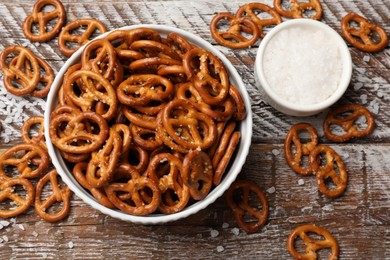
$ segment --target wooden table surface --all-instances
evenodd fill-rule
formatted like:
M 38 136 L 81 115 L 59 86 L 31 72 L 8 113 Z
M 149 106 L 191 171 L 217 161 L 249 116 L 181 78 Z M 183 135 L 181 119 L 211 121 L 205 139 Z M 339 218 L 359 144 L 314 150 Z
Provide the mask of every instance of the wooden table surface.
M 85 16 L 99 19 L 110 29 L 140 23 L 172 25 L 198 35 L 215 45 L 234 65 L 243 79 L 251 99 L 254 125 L 253 138 L 250 152 L 239 178 L 253 180 L 266 192 L 270 208 L 270 215 L 265 228 L 255 234 L 247 234 L 238 228 L 223 197 L 197 214 L 172 223 L 146 226 L 116 220 L 93 209 L 74 195 L 72 199 L 70 216 L 63 221 L 53 224 L 42 221 L 32 209 L 0 227 L 0 259 L 33 259 L 52 258 L 61 259 L 190 258 L 215 258 L 290 259 L 286 246 L 287 235 L 298 225 L 312 223 L 328 229 L 338 241 L 340 248 L 339 259 L 390 259 L 390 47 L 376 54 L 365 53 L 351 47 L 353 66 L 352 80 L 346 93 L 335 106 L 347 103 L 357 103 L 365 106 L 375 113 L 376 128 L 370 136 L 340 144 L 331 143 L 324 137 L 321 125 L 326 113 L 304 118 L 300 118 L 283 115 L 264 102 L 254 83 L 253 65 L 257 49 L 233 50 L 220 46 L 211 38 L 208 26 L 215 13 L 226 11 L 235 12 L 239 6 L 249 1 L 170 0 L 166 1 L 126 0 L 63 0 L 68 22 Z M 321 143 L 330 145 L 343 157 L 349 176 L 346 193 L 337 199 L 328 199 L 319 193 L 313 176 L 306 177 L 295 174 L 286 163 L 282 149 L 285 136 L 291 125 L 303 121 L 313 124 L 319 132 Z M 21 28 L 23 21 L 35 2 L 26 0 L 0 0 L 0 51 L 12 44 L 28 46 L 33 52 L 46 59 L 57 72 L 67 59 L 59 52 L 56 39 L 43 44 L 31 43 L 24 37 Z M 28 97 L 16 97 L 7 93 L 1 82 L 0 89 L 0 122 L 3 129 L 0 134 L 0 151 L 22 142 L 19 131 L 22 122 L 32 115 L 43 115 L 46 100 Z M 321 0 L 324 12 L 322 21 L 340 33 L 340 19 L 349 12 L 356 12 L 381 25 L 390 33 L 390 0 Z M 272 0 L 260 0 L 265 3 L 272 5 Z

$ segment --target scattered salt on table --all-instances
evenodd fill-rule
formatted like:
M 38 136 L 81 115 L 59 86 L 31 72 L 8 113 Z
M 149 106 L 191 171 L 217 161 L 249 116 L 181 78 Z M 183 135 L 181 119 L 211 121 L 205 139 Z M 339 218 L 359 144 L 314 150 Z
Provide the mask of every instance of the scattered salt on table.
M 238 228 L 233 228 L 231 231 L 233 234 L 237 236 L 238 234 L 239 236 L 239 232 L 240 232 Z
M 224 251 L 224 247 L 222 246 L 217 246 L 217 252 L 219 252 L 219 253 Z
M 5 220 L 1 220 L 0 222 L 0 226 L 1 225 L 5 227 L 7 227 L 10 223 L 10 222 Z
M 8 237 L 4 235 L 3 237 L 2 235 L 2 238 L 4 242 L 8 242 L 9 241 Z
M 366 55 L 363 57 L 363 61 L 365 62 L 369 62 L 370 60 L 370 56 Z
M 300 185 L 301 186 L 305 184 L 304 180 L 303 179 L 299 179 L 298 181 L 298 185 Z
M 358 83 L 354 84 L 354 87 L 353 87 L 355 91 L 357 91 L 363 87 L 363 83 L 361 82 L 356 82 Z
M 74 246 L 74 244 L 71 240 L 68 244 L 68 247 L 72 249 Z
M 272 154 L 276 156 L 280 154 L 280 151 L 276 149 L 273 149 L 272 152 Z
M 22 230 L 25 230 L 24 226 L 21 224 L 16 225 Z
M 222 224 L 222 228 L 226 229 L 227 228 L 229 227 L 229 224 L 225 222 Z
M 213 229 L 213 230 L 210 231 L 210 234 L 212 238 L 214 238 L 218 236 L 219 234 L 219 232 L 218 231 Z
M 38 237 L 39 234 L 35 231 L 33 231 L 32 234 L 34 237 Z
M 270 194 L 274 193 L 276 190 L 274 186 L 270 187 L 269 189 L 265 190 Z

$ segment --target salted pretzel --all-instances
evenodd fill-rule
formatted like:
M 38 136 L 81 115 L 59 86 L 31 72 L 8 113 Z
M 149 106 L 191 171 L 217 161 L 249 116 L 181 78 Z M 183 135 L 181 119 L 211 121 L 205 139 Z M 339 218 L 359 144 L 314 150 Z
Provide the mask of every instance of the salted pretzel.
M 35 209 L 36 213 L 44 220 L 50 222 L 57 222 L 63 219 L 68 216 L 70 209 L 70 199 L 72 192 L 68 186 L 61 188 L 60 187 L 58 180 L 59 175 L 55 169 L 53 169 L 43 177 L 39 180 L 36 186 Z M 52 192 L 47 198 L 43 200 L 41 199 L 44 187 L 50 182 Z M 62 203 L 61 209 L 56 212 L 52 213 L 47 210 L 56 203 Z
M 361 137 L 365 136 L 369 134 L 373 131 L 375 126 L 375 122 L 373 114 L 366 108 L 360 105 L 354 104 L 347 104 L 334 109 L 329 111 L 323 123 L 323 128 L 325 136 L 330 140 L 334 142 L 344 142 L 352 138 Z M 366 118 L 367 125 L 364 129 L 360 129 L 356 124 L 356 121 L 362 116 Z M 336 125 L 341 126 L 344 132 L 340 134 L 332 132 L 332 127 Z
M 27 16 L 23 24 L 23 33 L 29 40 L 37 42 L 46 42 L 54 38 L 60 31 L 65 22 L 66 16 L 65 10 L 61 2 L 57 0 L 38 0 L 34 5 L 32 13 Z M 44 12 L 44 7 L 48 5 L 54 6 L 54 10 L 48 12 Z M 49 31 L 49 23 L 54 20 L 56 20 L 55 24 Z M 34 24 L 38 25 L 38 33 L 34 33 Z
M 109 136 L 106 142 L 102 148 L 98 151 L 92 152 L 91 159 L 88 164 L 86 175 L 87 180 L 90 185 L 95 188 L 100 188 L 106 184 L 110 181 L 113 174 L 118 163 L 122 148 L 122 140 L 118 132 L 114 129 L 110 129 Z
M 122 154 L 128 151 L 132 143 L 133 138 L 131 134 L 130 127 L 124 124 L 117 123 L 112 126 L 111 125 L 111 129 L 115 130 L 119 135 L 122 141 L 122 145 L 121 154 Z
M 187 82 L 182 84 L 177 88 L 176 95 L 177 98 L 187 100 L 192 104 L 200 111 L 208 115 L 217 121 L 226 121 L 230 119 L 233 115 L 235 109 L 235 105 L 229 97 L 219 105 L 212 107 L 203 101 L 202 96 L 197 90 L 194 86 L 192 82 Z
M 180 152 L 186 152 L 190 149 L 198 149 L 196 148 L 204 149 L 208 148 L 212 144 L 216 137 L 216 126 L 214 121 L 208 116 L 200 112 L 198 112 L 192 104 L 185 100 L 175 99 L 167 104 L 164 109 L 160 112 L 157 120 L 158 122 L 157 130 L 164 143 L 168 146 Z
M 105 107 L 108 106 L 108 110 L 103 110 L 101 115 L 104 119 L 109 120 L 115 116 L 117 108 L 118 103 L 115 90 L 108 80 L 106 79 L 100 74 L 93 71 L 85 70 L 78 70 L 69 75 L 65 80 L 63 87 L 67 97 L 71 103 L 81 108 L 82 111 L 92 111 L 97 101 L 104 103 Z M 79 93 L 75 92 L 74 84 L 81 81 L 85 89 Z M 101 90 L 98 90 L 98 84 L 100 84 Z
M 134 72 L 135 71 L 141 71 L 147 73 L 156 73 L 160 67 L 182 66 L 182 61 L 176 60 L 171 58 L 157 57 L 147 57 L 145 58 L 139 59 L 134 61 L 129 64 L 129 69 Z
M 123 108 L 123 112 L 126 118 L 133 124 L 147 129 L 154 130 L 157 128 L 157 121 L 156 116 L 146 114 L 141 112 L 136 109 L 127 106 Z
M 160 101 L 168 99 L 173 93 L 174 89 L 172 83 L 167 79 L 163 77 L 157 75 L 151 74 L 141 74 L 139 75 L 132 75 L 127 79 L 121 83 L 117 89 L 117 96 L 119 101 L 123 104 L 131 106 L 139 106 L 148 105 L 152 101 Z
M 162 213 L 166 214 L 170 214 L 178 212 L 182 210 L 187 204 L 190 198 L 190 190 L 188 186 L 182 183 L 183 164 L 181 160 L 172 154 L 168 153 L 159 153 L 150 160 L 148 168 L 145 175 L 158 183 L 159 188 L 161 191 L 162 200 L 158 208 Z M 161 165 L 167 165 L 167 171 L 162 173 L 158 171 Z M 176 198 L 172 198 L 170 191 L 175 194 Z
M 309 0 L 308 2 L 304 2 L 301 0 L 289 0 L 290 8 L 289 10 L 286 10 L 282 5 L 283 0 L 274 0 L 274 7 L 277 12 L 281 15 L 288 18 L 304 18 L 303 12 L 308 11 L 314 10 L 315 14 L 309 18 L 316 20 L 320 20 L 322 16 L 322 6 L 319 0 Z
M 144 149 L 133 143 L 132 143 L 127 152 L 123 153 L 120 158 L 120 162 L 128 164 L 132 166 L 141 174 L 143 174 L 147 168 L 149 163 L 150 156 L 148 152 Z
M 87 70 L 91 70 L 102 75 L 106 79 L 110 79 L 114 74 L 117 67 L 116 58 L 116 52 L 114 48 L 107 39 L 98 39 L 87 43 L 81 55 L 81 59 L 82 69 Z
M 238 17 L 249 17 L 252 21 L 256 23 L 261 33 L 260 37 L 264 38 L 265 37 L 265 33 L 263 31 L 264 26 L 275 25 L 282 23 L 282 19 L 277 11 L 271 7 L 265 4 L 257 2 L 253 2 L 244 5 L 239 8 L 236 13 L 237 18 Z M 271 15 L 273 17 L 264 19 L 260 18 L 258 12 L 259 10 L 267 13 Z M 251 32 L 249 27 L 247 31 Z
M 185 39 L 185 38 L 178 34 L 173 32 L 172 32 L 167 35 L 165 43 L 172 49 L 182 57 L 184 54 L 194 48 L 192 44 Z
M 268 216 L 268 202 L 263 192 L 259 186 L 255 183 L 251 181 L 245 180 L 237 180 L 230 186 L 226 193 L 226 200 L 228 205 L 232 211 L 238 226 L 248 233 L 253 233 L 259 231 L 265 224 L 267 220 Z M 255 207 L 249 202 L 253 200 L 253 194 L 257 200 L 261 205 L 261 210 L 259 210 L 257 206 Z M 246 215 L 250 216 L 255 221 L 247 221 Z
M 189 188 L 191 196 L 194 200 L 201 200 L 205 198 L 208 194 L 213 184 L 212 180 L 213 176 L 213 169 L 210 158 L 205 152 L 196 150 L 189 153 L 184 157 L 183 164 L 183 171 L 182 175 L 183 181 Z
M 163 142 L 155 130 L 148 129 L 137 126 L 133 124 L 132 124 L 130 128 L 133 139 L 133 142 L 143 149 L 152 151 L 162 146 Z
M 25 143 L 33 143 L 37 144 L 46 150 L 47 150 L 44 134 L 44 128 L 43 126 L 44 120 L 43 116 L 33 116 L 35 117 L 31 117 L 26 121 L 25 121 L 21 129 L 21 134 L 22 138 Z M 38 133 L 34 136 L 30 136 L 30 134 L 31 128 L 35 125 L 39 125 Z
M 77 181 L 81 186 L 89 191 L 95 198 L 99 203 L 108 208 L 115 208 L 115 207 L 107 197 L 105 193 L 104 189 L 98 188 L 93 188 L 88 182 L 85 176 L 86 171 L 88 166 L 88 162 L 81 162 L 79 163 L 78 163 L 74 166 L 72 171 L 73 175 Z
M 104 188 L 107 196 L 114 205 L 121 210 L 127 213 L 141 216 L 148 215 L 156 211 L 161 201 L 161 192 L 157 183 L 152 179 L 145 176 L 141 176 L 134 168 L 129 165 L 125 164 L 121 164 L 118 168 L 117 172 L 126 174 L 131 176 L 131 179 L 126 183 L 120 183 L 114 182 L 109 184 Z M 127 199 L 123 201 L 118 193 L 125 193 L 129 195 Z M 144 193 L 147 193 L 149 196 L 145 199 Z
M 245 119 L 247 114 L 244 101 L 239 91 L 234 85 L 230 85 L 229 92 L 229 94 L 232 100 L 234 101 L 235 109 L 233 113 L 233 116 L 236 120 L 241 121 Z
M 320 145 L 310 152 L 309 161 L 311 167 L 316 175 L 316 182 L 319 189 L 321 193 L 328 197 L 332 198 L 340 196 L 344 192 L 346 188 L 348 175 L 344 164 L 341 158 L 333 149 L 328 146 L 324 145 Z M 335 187 L 331 189 L 332 188 L 327 187 L 326 183 L 330 178 Z M 321 165 L 321 161 L 320 159 L 321 155 L 325 155 L 326 161 L 326 165 Z
M 28 180 L 24 178 L 11 178 L 0 181 L 0 202 L 8 200 L 12 200 L 18 206 L 8 209 L 0 209 L 0 218 L 7 218 L 14 217 L 28 210 L 31 205 L 33 204 L 35 196 L 35 189 L 33 184 Z M 18 186 L 22 186 L 26 192 L 26 194 L 24 198 L 16 192 L 15 187 Z
M 298 123 L 291 127 L 291 128 L 287 134 L 284 144 L 284 151 L 287 163 L 295 172 L 301 174 L 305 175 L 309 175 L 313 173 L 313 170 L 310 166 L 305 168 L 303 164 L 302 166 L 303 156 L 309 156 L 310 152 L 317 146 L 318 142 L 318 135 L 316 129 L 308 123 Z M 310 141 L 303 143 L 299 137 L 299 133 L 304 131 L 310 133 Z M 295 146 L 295 152 L 293 149 Z
M 54 80 L 54 74 L 53 70 L 49 64 L 43 59 L 37 56 L 35 56 L 38 62 L 40 67 L 43 70 L 40 70 L 40 79 L 37 85 L 33 91 L 31 93 L 34 97 L 41 98 L 43 98 L 47 96 L 50 90 L 52 83 Z M 28 77 L 33 78 L 34 76 L 34 71 L 32 71 L 30 63 L 27 59 L 23 67 L 25 72 Z M 16 56 L 11 60 L 10 65 L 11 66 L 15 66 L 17 63 L 19 58 Z M 25 87 L 26 83 L 25 82 L 21 80 L 16 78 L 14 81 L 21 86 Z
M 181 60 L 181 59 L 180 55 L 173 50 L 167 45 L 157 41 L 149 40 L 138 40 L 133 42 L 130 46 L 130 50 L 133 50 L 138 51 L 142 53 L 147 57 L 154 57 L 156 56 L 161 57 L 165 57 L 177 60 Z
M 98 20 L 91 18 L 85 18 L 83 19 L 79 19 L 67 24 L 62 30 L 58 38 L 58 43 L 59 49 L 64 56 L 70 57 L 80 46 L 84 45 L 89 42 L 92 36 L 96 30 L 102 34 L 106 32 L 107 30 L 104 24 Z M 82 27 L 86 27 L 86 28 L 81 35 L 77 35 L 72 33 L 74 31 L 79 28 L 84 28 Z M 78 45 L 78 47 L 72 47 L 68 45 L 72 43 Z
M 260 30 L 255 22 L 248 18 L 242 17 L 237 17 L 236 15 L 226 12 L 222 12 L 214 16 L 210 24 L 210 28 L 211 36 L 220 44 L 227 47 L 234 49 L 241 49 L 250 47 L 254 45 L 260 37 L 262 33 L 262 27 Z M 229 23 L 229 28 L 225 31 L 219 31 L 219 21 L 227 20 Z M 243 35 L 243 31 L 247 33 L 252 37 L 248 38 Z
M 334 260 L 338 259 L 339 248 L 337 242 L 331 234 L 325 229 L 321 227 L 314 225 L 310 224 L 297 227 L 292 232 L 288 237 L 287 242 L 287 248 L 290 254 L 296 259 L 317 259 L 318 256 L 317 251 L 324 249 L 330 249 L 331 253 L 328 259 L 330 260 Z M 306 247 L 305 249 L 305 253 L 301 253 L 296 250 L 295 245 L 298 238 L 302 240 Z M 311 238 L 310 235 L 311 233 L 321 237 L 320 239 Z
M 109 129 L 107 123 L 103 117 L 93 112 L 88 111 L 86 112 L 78 112 L 73 114 L 65 113 L 52 114 L 49 131 L 50 136 L 53 143 L 57 148 L 66 152 L 77 154 L 89 153 L 101 147 L 106 140 L 108 136 Z M 98 126 L 98 132 L 89 132 L 85 127 L 84 121 L 90 121 Z M 63 124 L 66 124 L 68 133 L 65 135 L 60 135 L 59 130 Z M 78 144 L 78 141 L 85 142 L 82 144 Z
M 387 46 L 389 41 L 388 36 L 386 32 L 383 27 L 371 23 L 365 18 L 355 13 L 350 13 L 343 17 L 341 22 L 342 34 L 345 39 L 351 44 L 358 49 L 363 51 L 370 52 L 377 52 L 382 50 Z M 375 42 L 371 36 L 372 32 L 376 32 L 380 38 L 379 42 Z M 357 29 L 350 25 L 353 21 L 360 25 L 358 29 Z
M 16 167 L 18 175 L 17 177 L 30 179 L 39 177 L 45 173 L 49 166 L 49 156 L 43 148 L 37 144 L 30 143 L 28 144 L 20 144 L 13 147 L 7 150 L 0 155 L 0 181 L 12 178 L 8 176 L 4 170 L 5 166 L 11 166 Z
M 40 68 L 39 63 L 34 54 L 28 49 L 24 47 L 15 45 L 6 47 L 0 54 L 0 67 L 3 73 L 4 87 L 11 93 L 18 96 L 21 96 L 29 94 L 33 92 L 38 84 L 40 80 Z M 11 54 L 16 54 L 17 60 L 7 62 Z M 26 61 L 32 66 L 29 69 L 25 68 Z M 16 79 L 20 86 L 20 87 L 14 85 L 13 83 Z M 26 72 L 25 69 L 26 69 L 30 72 Z
M 228 97 L 230 84 L 227 72 L 221 60 L 217 56 L 206 50 L 197 48 L 189 51 L 183 57 L 183 67 L 188 78 L 191 79 L 195 87 L 202 97 L 204 102 L 210 105 L 217 105 L 224 101 Z

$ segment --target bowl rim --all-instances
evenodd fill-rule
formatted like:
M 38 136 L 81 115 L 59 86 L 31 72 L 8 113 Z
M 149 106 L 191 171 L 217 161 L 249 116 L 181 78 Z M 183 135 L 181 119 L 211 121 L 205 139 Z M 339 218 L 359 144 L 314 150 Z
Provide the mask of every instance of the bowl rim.
M 228 72 L 230 80 L 234 82 L 241 94 L 245 104 L 247 115 L 240 125 L 241 138 L 235 158 L 220 184 L 210 192 L 206 198 L 200 201 L 195 202 L 181 211 L 173 214 L 153 214 L 145 216 L 139 216 L 133 215 L 114 209 L 110 209 L 97 202 L 95 198 L 86 191 L 73 177 L 73 176 L 66 166 L 64 161 L 60 155 L 58 149 L 54 147 L 49 134 L 50 114 L 57 102 L 57 93 L 62 83 L 63 77 L 68 68 L 79 60 L 82 52 L 86 45 L 79 48 L 65 63 L 57 74 L 47 98 L 44 116 L 44 124 L 46 144 L 53 164 L 62 179 L 76 195 L 89 205 L 103 213 L 117 219 L 138 224 L 159 224 L 178 220 L 194 214 L 210 205 L 226 191 L 241 171 L 247 157 L 251 143 L 252 133 L 252 114 L 250 98 L 242 79 L 233 65 L 223 54 L 207 41 L 194 34 L 175 27 L 166 25 L 144 24 L 140 24 L 121 27 L 98 36 L 94 40 L 104 38 L 113 31 L 120 30 L 129 30 L 139 28 L 149 28 L 157 30 L 161 34 L 166 34 L 170 32 L 175 32 L 185 37 L 188 41 L 197 45 L 210 51 L 222 60 Z
M 352 74 L 352 61 L 351 54 L 347 45 L 343 39 L 333 28 L 322 22 L 315 20 L 304 18 L 299 18 L 286 21 L 274 27 L 264 38 L 260 44 L 257 53 L 255 63 L 255 73 L 260 81 L 260 85 L 268 96 L 279 106 L 286 109 L 300 113 L 304 113 L 322 111 L 330 106 L 340 99 L 347 89 L 351 80 Z M 283 30 L 297 26 L 310 26 L 324 31 L 334 38 L 339 48 L 343 67 L 339 84 L 335 92 L 330 97 L 319 103 L 304 105 L 293 103 L 280 97 L 269 85 L 265 78 L 263 66 L 263 59 L 266 47 L 271 39 L 278 33 Z

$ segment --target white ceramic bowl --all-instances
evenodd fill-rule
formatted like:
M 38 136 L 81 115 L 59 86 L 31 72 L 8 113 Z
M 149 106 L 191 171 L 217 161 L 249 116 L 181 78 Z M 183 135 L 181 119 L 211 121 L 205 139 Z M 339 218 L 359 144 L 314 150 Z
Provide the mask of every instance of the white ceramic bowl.
M 260 44 L 256 57 L 254 70 L 256 82 L 256 84 L 262 94 L 264 99 L 273 107 L 283 113 L 294 116 L 308 116 L 316 114 L 322 111 L 330 106 L 340 99 L 345 92 L 350 82 L 352 73 L 352 62 L 350 53 L 348 47 L 342 38 L 337 32 L 327 25 L 321 22 L 310 19 L 294 19 L 282 23 L 273 28 L 264 38 Z M 273 37 L 283 31 L 295 27 L 293 28 L 302 27 L 310 27 L 314 29 L 323 31 L 338 46 L 342 64 L 342 68 L 341 77 L 335 91 L 326 99 L 314 104 L 304 104 L 306 105 L 291 102 L 277 94 L 277 93 L 267 81 L 264 71 L 264 57 L 267 50 L 267 46 Z M 302 48 L 302 55 L 306 55 L 310 50 Z M 281 69 L 279 73 L 285 73 Z M 284 44 L 289 45 L 289 41 Z
M 205 199 L 194 203 L 177 213 L 168 215 L 160 214 L 153 214 L 146 216 L 137 216 L 128 214 L 118 210 L 114 210 L 103 206 L 76 181 L 66 165 L 58 150 L 50 140 L 50 136 L 48 131 L 50 122 L 50 114 L 53 110 L 58 102 L 57 95 L 58 91 L 61 86 L 64 74 L 70 66 L 80 61 L 81 52 L 83 51 L 83 47 L 70 57 L 58 73 L 52 85 L 50 92 L 48 96 L 44 119 L 45 136 L 49 154 L 55 167 L 64 181 L 77 196 L 97 210 L 112 217 L 126 221 L 143 224 L 158 224 L 177 220 L 186 217 L 199 211 L 205 208 L 212 203 L 227 190 L 240 172 L 248 154 L 251 142 L 252 132 L 252 115 L 249 97 L 241 78 L 233 66 L 226 57 L 206 41 L 195 35 L 180 29 L 163 25 L 151 25 L 146 24 L 142 25 L 136 25 L 119 28 L 119 30 L 130 30 L 135 28 L 144 27 L 155 29 L 162 35 L 166 36 L 170 32 L 175 32 L 186 38 L 189 42 L 202 48 L 210 51 L 222 60 L 230 76 L 230 82 L 236 86 L 242 95 L 247 111 L 247 118 L 240 123 L 239 129 L 241 133 L 241 140 L 237 149 L 236 157 L 219 185 L 212 190 Z M 103 38 L 109 33 L 106 33 L 96 38 Z

